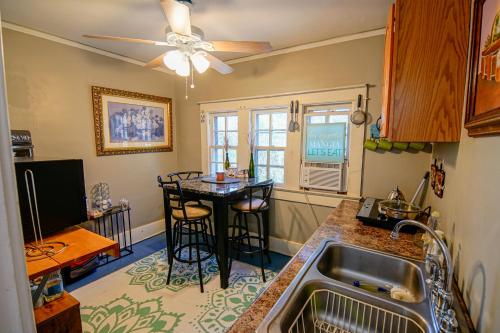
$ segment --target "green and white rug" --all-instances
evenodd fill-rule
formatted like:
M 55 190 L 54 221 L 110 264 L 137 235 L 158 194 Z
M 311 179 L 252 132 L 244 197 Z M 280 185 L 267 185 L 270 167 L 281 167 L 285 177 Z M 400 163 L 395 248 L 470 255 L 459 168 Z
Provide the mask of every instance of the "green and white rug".
M 138 333 L 155 332 L 180 332 L 184 333 L 195 332 L 225 332 L 250 305 L 264 289 L 266 285 L 262 282 L 259 268 L 234 260 L 228 288 L 224 290 L 219 287 L 220 283 L 216 262 L 214 256 L 202 264 L 205 293 L 199 291 L 197 265 L 188 265 L 174 262 L 170 285 L 166 286 L 166 274 L 168 266 L 164 250 L 161 250 L 111 274 L 70 293 L 80 301 L 83 331 L 91 333 L 117 333 L 134 332 Z M 275 276 L 274 272 L 266 270 L 267 284 Z

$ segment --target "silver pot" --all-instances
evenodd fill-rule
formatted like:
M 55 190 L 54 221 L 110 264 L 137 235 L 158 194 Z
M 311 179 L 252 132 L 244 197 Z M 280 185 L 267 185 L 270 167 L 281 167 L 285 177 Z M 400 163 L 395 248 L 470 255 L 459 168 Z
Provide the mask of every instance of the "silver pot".
M 400 200 L 385 200 L 379 202 L 378 207 L 379 213 L 386 215 L 386 216 L 398 219 L 414 219 L 423 211 L 420 207 L 404 201 Z

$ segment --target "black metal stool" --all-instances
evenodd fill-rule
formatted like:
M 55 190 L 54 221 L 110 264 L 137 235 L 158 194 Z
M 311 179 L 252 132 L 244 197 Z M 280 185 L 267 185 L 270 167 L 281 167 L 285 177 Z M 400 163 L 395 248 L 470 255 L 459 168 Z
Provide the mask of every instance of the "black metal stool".
M 166 207 L 171 210 L 171 215 L 175 220 L 173 228 L 173 248 L 172 259 L 170 260 L 167 276 L 167 284 L 169 284 L 173 265 L 173 259 L 179 262 L 190 264 L 197 263 L 201 293 L 204 292 L 203 283 L 203 277 L 200 263 L 210 258 L 215 252 L 215 247 L 214 236 L 210 219 L 212 212 L 211 208 L 200 203 L 191 201 L 191 202 L 184 198 L 181 186 L 179 180 L 171 181 L 163 181 L 159 175 L 158 180 L 164 192 L 164 200 L 166 200 Z M 207 255 L 201 257 L 200 248 L 206 248 Z M 187 252 L 187 258 L 185 258 L 185 252 Z M 208 241 L 210 237 L 212 242 Z
M 259 215 L 269 210 L 270 206 L 270 199 L 273 187 L 273 181 L 271 180 L 257 185 L 251 185 L 246 187 L 247 195 L 244 199 L 235 203 L 231 206 L 232 210 L 236 213 L 231 226 L 232 230 L 232 234 L 230 238 L 230 252 L 236 251 L 239 259 L 239 253 L 250 254 L 260 253 L 260 264 L 263 282 L 266 282 L 264 267 L 264 254 L 266 255 L 269 263 L 272 262 L 268 252 L 268 244 L 266 244 L 267 234 L 269 227 L 264 225 L 265 221 Z M 247 215 L 252 215 L 256 218 L 257 226 L 257 235 L 250 234 L 248 224 Z M 254 250 L 251 245 L 251 239 L 258 241 L 258 248 Z M 232 255 L 229 266 L 229 272 L 231 271 L 232 261 Z M 257 194 L 261 192 L 260 198 Z M 247 250 L 242 249 L 247 246 Z

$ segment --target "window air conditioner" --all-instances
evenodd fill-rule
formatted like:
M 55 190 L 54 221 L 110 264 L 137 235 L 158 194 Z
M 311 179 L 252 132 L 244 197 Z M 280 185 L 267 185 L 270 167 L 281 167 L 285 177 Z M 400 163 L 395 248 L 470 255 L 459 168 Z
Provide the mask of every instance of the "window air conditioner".
M 340 192 L 344 191 L 344 181 L 343 177 L 344 163 L 321 163 L 303 162 L 301 170 L 301 180 L 300 185 L 304 188 L 310 188 L 326 190 L 340 191 Z

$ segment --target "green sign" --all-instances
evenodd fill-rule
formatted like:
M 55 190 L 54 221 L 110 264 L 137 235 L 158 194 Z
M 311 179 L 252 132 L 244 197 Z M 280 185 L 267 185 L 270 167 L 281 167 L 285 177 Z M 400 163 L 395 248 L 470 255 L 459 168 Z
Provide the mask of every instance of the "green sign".
M 345 158 L 346 138 L 346 123 L 327 123 L 325 124 L 308 124 L 306 133 L 305 161 L 310 162 L 333 163 L 343 163 Z

